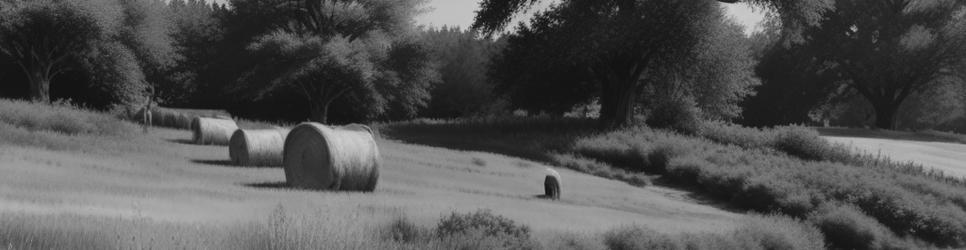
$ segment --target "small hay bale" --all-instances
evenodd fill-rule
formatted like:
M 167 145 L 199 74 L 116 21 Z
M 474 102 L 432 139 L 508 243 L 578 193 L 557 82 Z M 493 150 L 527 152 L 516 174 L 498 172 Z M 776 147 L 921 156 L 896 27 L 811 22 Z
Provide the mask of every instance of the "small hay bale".
M 316 123 L 303 123 L 293 128 L 285 140 L 284 153 L 284 168 L 287 182 L 291 187 L 320 190 L 363 191 L 370 192 L 375 189 L 379 175 L 380 156 L 378 148 L 370 129 L 363 125 L 352 125 L 341 127 L 330 127 Z
M 559 173 L 551 168 L 546 169 L 547 174 L 544 181 L 545 195 L 548 199 L 559 200 L 561 193 L 560 185 L 561 179 Z
M 196 144 L 205 145 L 228 145 L 232 135 L 238 127 L 234 120 L 230 120 L 211 118 L 195 117 L 190 126 L 193 133 L 193 140 Z
M 288 129 L 277 128 L 273 129 L 247 130 L 240 129 L 236 130 L 231 136 L 229 144 L 229 155 L 231 160 L 235 165 L 244 166 L 281 166 L 283 163 L 283 155 L 285 138 L 288 133 Z

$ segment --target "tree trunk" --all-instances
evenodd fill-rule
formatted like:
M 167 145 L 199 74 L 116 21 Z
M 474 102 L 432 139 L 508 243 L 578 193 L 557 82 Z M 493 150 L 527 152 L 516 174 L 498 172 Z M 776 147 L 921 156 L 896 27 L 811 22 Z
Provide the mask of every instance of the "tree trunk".
M 327 124 L 327 115 L 330 102 L 319 100 L 312 100 L 310 110 L 310 120 L 314 122 L 322 123 L 323 124 Z
M 893 102 L 874 102 L 873 108 L 874 108 L 876 115 L 876 121 L 875 126 L 880 129 L 885 129 L 894 130 L 896 125 L 895 122 L 895 118 L 899 105 Z
M 626 80 L 613 84 L 607 85 L 602 89 L 601 104 L 601 114 L 600 118 L 601 126 L 608 129 L 619 128 L 633 124 L 634 112 L 634 108 L 637 101 L 636 80 Z
M 49 88 L 51 80 L 51 76 L 43 72 L 39 69 L 34 69 L 33 72 L 28 72 L 29 79 L 30 83 L 30 91 L 31 99 L 35 101 L 47 103 L 51 102 Z

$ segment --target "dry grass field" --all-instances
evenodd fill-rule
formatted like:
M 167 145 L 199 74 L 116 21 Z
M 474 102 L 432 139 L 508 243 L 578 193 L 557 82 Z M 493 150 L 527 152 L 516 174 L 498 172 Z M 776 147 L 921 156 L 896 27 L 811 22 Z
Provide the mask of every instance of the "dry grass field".
M 641 187 L 558 168 L 563 178 L 563 198 L 559 202 L 541 199 L 545 166 L 536 162 L 496 154 L 412 145 L 385 139 L 378 139 L 383 163 L 378 187 L 374 193 L 327 192 L 286 189 L 283 169 L 276 167 L 236 167 L 229 163 L 227 147 L 191 145 L 189 131 L 154 128 L 149 134 L 67 133 L 54 129 L 26 129 L 30 126 L 0 126 L 0 173 L 0 242 L 8 248 L 169 248 L 176 246 L 215 248 L 259 248 L 269 241 L 250 243 L 254 235 L 268 234 L 270 239 L 279 239 L 267 231 L 290 230 L 271 227 L 281 218 L 299 218 L 285 224 L 296 234 L 281 237 L 294 242 L 312 241 L 298 246 L 336 246 L 340 248 L 365 248 L 393 219 L 404 218 L 420 226 L 434 226 L 441 217 L 456 212 L 466 213 L 484 209 L 530 227 L 539 240 L 549 241 L 561 234 L 595 235 L 622 226 L 636 225 L 671 234 L 686 232 L 730 232 L 745 215 L 727 211 L 708 204 L 684 191 L 658 187 Z M 137 131 L 131 123 L 118 123 L 119 129 Z M 6 113 L 10 124 L 27 119 Z M 332 236 L 319 238 L 306 233 Z
M 850 132 L 836 131 L 823 131 L 824 137 L 831 142 L 841 144 L 867 154 L 879 155 L 903 162 L 914 162 L 928 168 L 938 170 L 948 175 L 961 178 L 966 178 L 966 145 L 950 138 L 939 138 L 934 136 L 910 133 L 897 133 L 889 134 L 855 131 Z

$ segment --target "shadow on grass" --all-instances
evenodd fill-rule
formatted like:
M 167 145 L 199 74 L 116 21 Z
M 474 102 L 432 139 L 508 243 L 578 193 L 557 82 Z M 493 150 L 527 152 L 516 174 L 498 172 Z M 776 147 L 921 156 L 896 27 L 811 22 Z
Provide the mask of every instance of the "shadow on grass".
M 204 160 L 194 159 L 190 161 L 197 164 L 226 167 L 245 168 L 281 168 L 281 166 L 256 166 L 238 165 L 230 160 Z
M 196 145 L 193 140 L 189 139 L 166 139 L 166 141 L 179 144 L 192 145 Z
M 264 189 L 270 189 L 289 190 L 293 190 L 297 189 L 291 186 L 286 182 L 282 181 L 283 182 L 268 182 L 252 183 L 248 183 L 242 184 L 243 186 L 248 187 Z

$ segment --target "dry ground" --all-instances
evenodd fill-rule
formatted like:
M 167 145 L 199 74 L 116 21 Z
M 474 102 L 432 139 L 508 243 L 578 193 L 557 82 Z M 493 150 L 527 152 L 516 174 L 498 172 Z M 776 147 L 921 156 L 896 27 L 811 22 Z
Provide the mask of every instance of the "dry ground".
M 943 138 L 920 134 L 901 132 L 882 132 L 852 129 L 820 129 L 824 137 L 831 142 L 845 145 L 856 151 L 889 158 L 902 162 L 914 162 L 933 169 L 939 170 L 948 175 L 966 178 L 966 144 L 959 143 Z
M 488 153 L 459 151 L 406 144 L 388 140 L 379 140 L 383 163 L 379 186 L 373 194 L 292 190 L 284 188 L 284 174 L 282 168 L 246 168 L 227 165 L 227 147 L 189 145 L 190 132 L 155 128 L 151 134 L 131 142 L 138 148 L 122 153 L 77 153 L 0 145 L 0 213 L 57 214 L 76 214 L 89 216 L 146 218 L 162 222 L 217 224 L 263 221 L 280 205 L 290 211 L 316 211 L 336 217 L 369 214 L 409 217 L 418 224 L 429 225 L 453 211 L 465 212 L 486 209 L 528 225 L 538 231 L 598 232 L 627 224 L 639 224 L 664 232 L 720 231 L 732 228 L 741 215 L 704 204 L 686 192 L 658 187 L 640 188 L 559 168 L 563 181 L 563 201 L 555 202 L 536 198 L 542 193 L 543 167 L 540 163 Z

